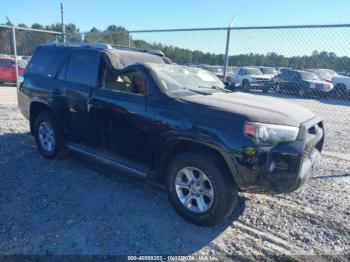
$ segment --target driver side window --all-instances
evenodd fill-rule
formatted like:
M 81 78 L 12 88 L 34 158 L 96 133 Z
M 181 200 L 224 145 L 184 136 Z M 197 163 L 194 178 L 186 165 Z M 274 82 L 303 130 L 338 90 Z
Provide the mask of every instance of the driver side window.
M 102 75 L 101 88 L 114 91 L 116 92 L 129 93 L 143 96 L 147 96 L 147 81 L 143 73 L 136 70 L 129 71 L 125 73 L 116 74 L 112 72 L 106 67 L 105 67 Z

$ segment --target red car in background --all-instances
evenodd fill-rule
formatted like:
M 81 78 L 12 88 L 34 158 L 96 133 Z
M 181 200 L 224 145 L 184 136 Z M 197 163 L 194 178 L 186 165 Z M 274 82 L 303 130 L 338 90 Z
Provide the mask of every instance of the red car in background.
M 16 81 L 16 71 L 15 60 L 12 58 L 6 58 L 0 57 L 0 83 L 15 83 Z M 24 73 L 27 62 L 23 60 L 18 60 L 18 73 L 21 77 Z

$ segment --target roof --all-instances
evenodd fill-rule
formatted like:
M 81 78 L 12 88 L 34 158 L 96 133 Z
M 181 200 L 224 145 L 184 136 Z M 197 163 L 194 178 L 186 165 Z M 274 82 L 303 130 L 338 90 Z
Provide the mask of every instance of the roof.
M 131 51 L 130 50 L 118 49 L 107 49 L 109 50 L 105 50 L 105 52 L 108 57 L 110 61 L 112 66 L 117 70 L 122 69 L 130 65 L 139 63 L 143 64 L 144 63 L 157 63 L 164 64 L 168 63 L 165 59 L 165 58 L 160 56 L 147 53 Z
M 64 43 L 55 43 L 57 42 L 48 44 L 42 46 L 46 46 L 69 47 L 76 48 L 90 48 L 97 49 L 102 51 L 106 54 L 110 61 L 113 68 L 119 70 L 124 68 L 132 64 L 141 63 L 159 63 L 166 64 L 173 63 L 170 59 L 164 56 L 163 52 L 156 50 L 151 50 L 141 49 L 123 46 L 112 46 L 108 44 L 104 43 L 70 43 L 72 42 Z

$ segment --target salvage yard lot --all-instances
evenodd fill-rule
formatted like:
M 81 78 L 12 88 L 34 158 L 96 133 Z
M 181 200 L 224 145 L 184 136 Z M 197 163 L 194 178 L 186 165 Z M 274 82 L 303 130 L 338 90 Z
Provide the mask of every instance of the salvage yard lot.
M 308 107 L 324 118 L 326 136 L 322 162 L 315 176 L 300 190 L 291 194 L 265 195 L 241 194 L 239 207 L 232 217 L 223 224 L 210 228 L 201 228 L 186 222 L 173 210 L 163 190 L 153 184 L 115 172 L 88 167 L 86 163 L 73 158 L 56 161 L 47 160 L 37 153 L 33 138 L 29 135 L 28 123 L 21 115 L 16 106 L 15 89 L 11 90 L 10 99 L 0 99 L 0 254 L 95 254 L 111 255 L 115 254 L 170 255 L 213 255 L 224 256 L 241 255 L 252 256 L 278 254 L 283 255 L 299 255 L 318 254 L 341 255 L 350 254 L 350 103 L 339 103 L 336 99 L 312 100 L 295 99 L 290 97 L 282 98 Z M 5 89 L 0 89 L 0 98 L 5 96 Z

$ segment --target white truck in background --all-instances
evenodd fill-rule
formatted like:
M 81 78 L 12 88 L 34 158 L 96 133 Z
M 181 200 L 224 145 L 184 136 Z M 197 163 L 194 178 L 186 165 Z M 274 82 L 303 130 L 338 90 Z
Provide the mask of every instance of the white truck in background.
M 349 76 L 337 75 L 332 78 L 332 82 L 334 86 L 334 94 L 339 98 L 346 98 L 350 96 L 350 78 Z

